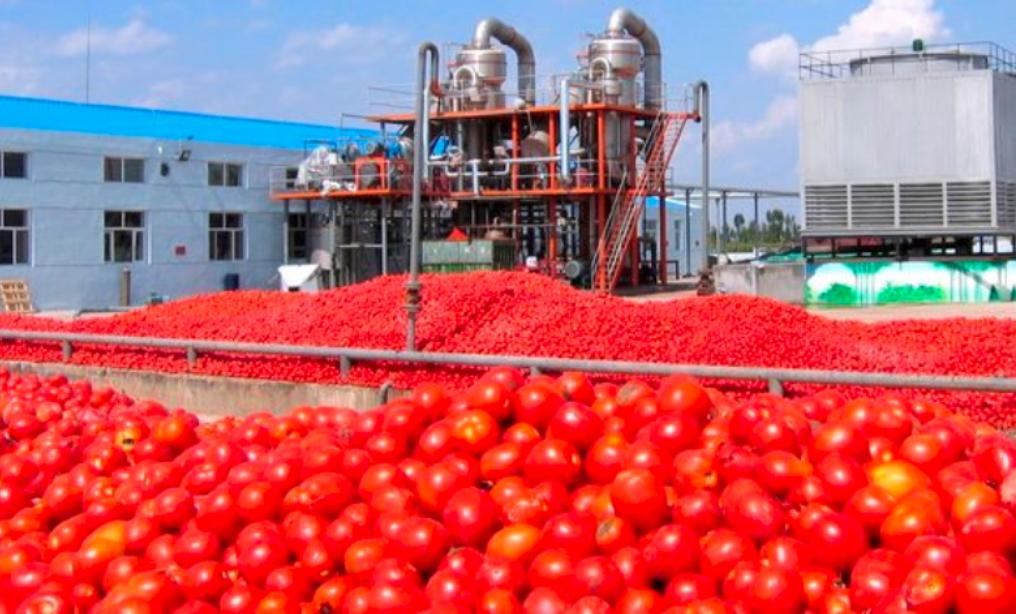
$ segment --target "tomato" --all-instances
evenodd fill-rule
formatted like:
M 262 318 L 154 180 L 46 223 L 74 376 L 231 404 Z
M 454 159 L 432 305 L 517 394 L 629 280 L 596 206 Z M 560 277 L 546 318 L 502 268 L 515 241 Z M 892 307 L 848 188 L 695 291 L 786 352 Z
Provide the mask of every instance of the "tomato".
M 667 583 L 664 595 L 664 603 L 670 607 L 687 605 L 693 602 L 715 596 L 716 590 L 716 584 L 713 580 L 702 575 L 690 573 L 682 573 L 676 575 Z
M 432 513 L 438 513 L 445 509 L 451 496 L 460 489 L 472 486 L 470 476 L 464 473 L 452 463 L 445 461 L 430 467 L 422 473 L 416 485 L 416 495 L 422 507 Z
M 900 500 L 886 518 L 880 529 L 881 540 L 884 545 L 901 552 L 917 537 L 922 535 L 941 534 L 947 526 L 940 499 L 935 493 L 929 490 L 918 490 Z
M 471 453 L 480 454 L 492 447 L 497 443 L 500 435 L 497 423 L 489 413 L 479 410 L 470 410 L 449 417 L 452 440 L 459 449 Z
M 848 569 L 867 550 L 868 540 L 863 528 L 856 520 L 842 513 L 828 513 L 820 516 L 802 539 L 810 546 L 814 563 L 840 570 Z
M 576 481 L 581 473 L 581 458 L 576 448 L 568 442 L 558 439 L 546 439 L 533 446 L 526 458 L 523 469 L 526 479 L 533 483 L 548 481 L 559 481 L 566 485 L 570 485 Z
M 647 542 L 642 549 L 643 557 L 650 576 L 663 580 L 667 580 L 679 573 L 694 570 L 699 560 L 700 550 L 697 536 L 693 530 L 685 525 L 675 524 L 669 524 L 661 527 L 649 535 Z
M 903 597 L 909 611 L 945 614 L 950 611 L 953 603 L 955 590 L 954 582 L 948 574 L 940 569 L 919 566 L 913 568 L 906 577 L 902 586 Z
M 987 484 L 980 481 L 974 481 L 964 486 L 954 493 L 951 509 L 951 516 L 954 526 L 960 526 L 975 512 L 984 507 L 996 505 L 999 501 L 999 493 Z
M 223 596 L 230 587 L 230 583 L 227 576 L 227 569 L 223 564 L 215 561 L 204 561 L 195 564 L 186 570 L 181 584 L 181 588 L 188 599 L 216 602 Z
M 338 611 L 341 607 L 345 597 L 351 588 L 350 582 L 347 578 L 339 576 L 330 579 L 318 586 L 314 593 L 312 600 L 312 605 L 318 612 L 323 611 L 327 608 L 334 612 Z
M 393 536 L 392 543 L 401 557 L 422 572 L 426 573 L 436 569 L 449 546 L 448 532 L 442 524 L 430 518 L 416 517 L 408 520 Z
M 525 524 L 514 524 L 505 527 L 495 533 L 487 543 L 486 552 L 488 556 L 506 559 L 506 560 L 527 563 L 534 553 L 535 548 L 541 537 L 541 531 L 534 526 Z
M 1009 576 L 987 572 L 970 572 L 961 577 L 956 592 L 956 605 L 960 612 L 975 612 L 979 614 L 1000 614 L 1013 611 L 1016 606 L 1016 580 Z
M 723 516 L 728 526 L 760 542 L 775 536 L 785 527 L 785 517 L 782 508 L 772 496 L 766 493 L 756 484 L 752 484 L 752 489 L 738 495 L 732 495 L 739 482 L 735 482 L 725 490 L 721 500 L 721 505 L 723 509 Z
M 239 548 L 238 569 L 241 575 L 249 582 L 257 586 L 263 585 L 264 581 L 273 570 L 285 564 L 288 558 L 284 544 L 269 540 L 256 543 L 244 548 Z
M 630 522 L 639 531 L 645 531 L 659 526 L 668 515 L 666 496 L 664 489 L 651 472 L 645 469 L 628 469 L 619 473 L 610 486 L 610 500 L 617 515 Z
M 614 607 L 617 614 L 642 614 L 646 613 L 653 614 L 662 611 L 662 599 L 655 591 L 644 589 L 628 588 L 618 600 Z
M 885 519 L 890 513 L 897 500 L 886 491 L 877 485 L 870 484 L 855 491 L 846 502 L 843 512 L 861 524 L 868 534 L 873 536 L 878 534 L 880 528 Z
M 611 554 L 622 548 L 634 546 L 637 540 L 635 532 L 630 523 L 618 517 L 610 517 L 600 522 L 596 529 L 595 542 L 598 549 L 605 554 Z
M 726 528 L 720 528 L 711 531 L 702 537 L 700 542 L 701 550 L 700 568 L 703 574 L 718 582 L 723 580 L 738 562 L 744 561 L 751 562 L 758 558 L 758 553 L 752 540 L 746 536 Z
M 567 607 L 567 603 L 553 590 L 545 587 L 541 587 L 531 591 L 522 604 L 523 611 L 527 614 L 559 614 L 566 611 Z
M 611 482 L 622 468 L 624 462 L 626 449 L 628 444 L 623 435 L 619 433 L 603 435 L 593 442 L 586 453 L 583 466 L 585 474 L 592 482 L 603 484 Z
M 538 545 L 539 549 L 562 548 L 575 558 L 581 558 L 592 554 L 596 548 L 597 522 L 591 515 L 574 512 L 568 512 L 551 517 L 542 529 L 540 541 Z
M 891 496 L 898 500 L 915 491 L 926 489 L 931 485 L 930 478 L 916 466 L 903 460 L 896 460 L 872 465 L 867 468 L 868 476 L 871 482 L 884 490 Z
M 586 405 L 590 405 L 595 401 L 596 395 L 593 385 L 586 375 L 578 372 L 569 371 L 561 374 L 557 379 L 557 384 L 564 393 L 566 399 L 572 401 Z
M 999 506 L 991 505 L 986 505 L 973 512 L 963 521 L 958 533 L 959 541 L 968 552 L 993 551 L 1003 554 L 1010 554 L 1016 547 L 1016 521 L 1011 512 Z
M 658 393 L 661 409 L 664 413 L 677 412 L 688 414 L 693 417 L 701 424 L 707 420 L 712 407 L 712 403 L 705 389 L 692 379 L 685 376 L 672 376 L 662 381 Z
M 560 406 L 552 416 L 547 427 L 547 434 L 548 438 L 560 439 L 569 442 L 580 450 L 586 450 L 599 438 L 603 431 L 603 419 L 597 414 L 584 405 L 572 402 L 567 402 Z
M 942 570 L 954 578 L 966 567 L 963 550 L 953 538 L 941 536 L 921 536 L 914 539 L 907 547 L 903 554 L 908 563 L 912 567 L 925 567 Z
M 758 570 L 751 588 L 749 592 L 748 605 L 753 611 L 766 612 L 794 613 L 801 610 L 805 600 L 803 586 L 798 572 L 763 566 Z

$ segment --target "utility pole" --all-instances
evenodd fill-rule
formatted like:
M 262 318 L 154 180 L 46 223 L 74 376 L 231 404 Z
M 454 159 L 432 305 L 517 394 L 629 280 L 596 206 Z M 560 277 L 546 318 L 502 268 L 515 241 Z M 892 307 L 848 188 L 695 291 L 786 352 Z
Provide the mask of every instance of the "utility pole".
M 90 71 L 91 49 L 91 31 L 92 27 L 91 2 L 88 2 L 87 9 L 86 45 L 85 79 L 85 102 L 90 103 Z

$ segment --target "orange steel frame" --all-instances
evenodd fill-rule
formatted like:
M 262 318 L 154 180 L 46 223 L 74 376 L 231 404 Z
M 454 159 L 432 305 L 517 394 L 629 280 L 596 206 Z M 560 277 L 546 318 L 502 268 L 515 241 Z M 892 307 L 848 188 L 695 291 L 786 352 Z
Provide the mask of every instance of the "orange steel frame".
M 559 181 L 556 161 L 548 162 L 549 183 L 544 187 L 524 187 L 520 185 L 519 166 L 512 163 L 508 189 L 482 189 L 479 195 L 471 191 L 440 190 L 430 182 L 424 185 L 424 197 L 481 203 L 503 204 L 514 200 L 513 217 L 517 216 L 521 200 L 544 200 L 547 206 L 548 222 L 555 223 L 558 202 L 570 199 L 581 205 L 585 201 L 586 219 L 595 223 L 595 240 L 591 241 L 581 228 L 577 229 L 579 253 L 587 257 L 595 250 L 603 251 L 602 234 L 609 212 L 608 207 L 619 188 L 609 184 L 606 160 L 606 117 L 608 113 L 617 113 L 630 124 L 632 138 L 628 145 L 628 166 L 630 174 L 636 168 L 635 124 L 639 120 L 652 121 L 658 116 L 657 112 L 634 107 L 598 103 L 573 105 L 570 110 L 573 116 L 592 114 L 595 118 L 598 158 L 594 176 L 585 185 L 563 186 Z M 523 115 L 547 129 L 551 157 L 558 155 L 558 105 L 543 105 L 520 110 L 513 108 L 435 113 L 429 118 L 433 125 L 463 119 L 503 122 L 509 123 L 513 158 L 519 158 Z M 288 191 L 272 193 L 271 198 L 277 201 L 302 200 L 375 200 L 378 204 L 385 198 L 393 205 L 400 199 L 408 200 L 411 194 L 408 183 L 396 186 L 388 185 L 387 172 L 381 172 L 381 186 L 371 189 L 322 193 L 315 191 Z M 659 195 L 659 222 L 658 229 L 660 240 L 657 268 L 660 282 L 667 283 L 666 261 L 667 246 L 665 187 Z M 640 243 L 636 234 L 629 249 L 631 285 L 638 285 Z M 411 125 L 416 121 L 412 114 L 370 116 L 369 120 L 382 124 Z M 548 232 L 547 253 L 550 262 L 557 261 L 558 250 L 556 229 Z M 623 188 L 630 189 L 634 184 L 634 177 L 629 175 Z M 695 114 L 679 112 L 678 117 L 695 120 Z M 381 158 L 367 158 L 370 162 L 395 163 Z M 431 130 L 431 135 L 443 132 Z

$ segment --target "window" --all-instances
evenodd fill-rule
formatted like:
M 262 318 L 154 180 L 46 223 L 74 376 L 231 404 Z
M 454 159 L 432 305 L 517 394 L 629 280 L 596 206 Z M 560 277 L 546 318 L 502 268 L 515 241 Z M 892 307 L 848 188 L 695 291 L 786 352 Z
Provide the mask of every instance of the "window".
M 646 219 L 644 222 L 644 233 L 647 238 L 651 239 L 655 239 L 657 234 L 657 220 L 653 219 Z
M 25 209 L 2 209 L 0 213 L 0 265 L 28 264 L 29 244 L 28 215 Z
M 104 178 L 106 182 L 125 183 L 144 183 L 144 160 L 137 158 L 106 157 L 104 160 Z
M 144 213 L 135 211 L 106 211 L 104 218 L 104 262 L 131 262 L 144 260 Z
M 22 152 L 14 152 L 4 151 L 0 157 L 0 177 L 7 178 L 27 178 L 27 154 Z
M 674 220 L 674 235 L 672 239 L 669 243 L 676 250 L 680 250 L 684 239 L 683 226 L 683 220 Z
M 243 215 L 239 213 L 211 213 L 209 219 L 209 259 L 214 260 L 242 260 L 244 256 L 244 242 Z
M 299 169 L 296 167 L 290 167 L 285 169 L 285 188 L 291 190 L 296 188 L 296 184 L 299 174 Z
M 288 220 L 289 231 L 288 242 L 288 254 L 291 259 L 298 259 L 302 260 L 308 258 L 308 248 L 307 244 L 308 232 L 308 221 L 306 213 L 290 213 Z
M 241 186 L 243 165 L 238 164 L 215 162 L 208 162 L 208 185 L 213 186 L 236 187 Z

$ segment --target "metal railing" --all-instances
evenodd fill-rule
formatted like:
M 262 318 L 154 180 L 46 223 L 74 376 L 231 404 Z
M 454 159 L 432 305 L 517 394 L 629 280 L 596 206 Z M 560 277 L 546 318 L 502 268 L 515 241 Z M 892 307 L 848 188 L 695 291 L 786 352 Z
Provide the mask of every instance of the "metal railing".
M 875 59 L 881 62 L 902 62 L 912 63 L 916 60 L 928 62 L 940 59 L 945 54 L 965 54 L 983 56 L 986 63 L 983 69 L 1016 74 L 1016 53 L 992 42 L 974 42 L 970 43 L 940 44 L 925 45 L 919 52 L 911 46 L 869 48 L 848 50 L 805 51 L 799 54 L 799 77 L 803 80 L 836 79 L 851 76 L 854 65 L 859 61 Z M 957 64 L 957 69 L 972 69 L 972 66 Z M 864 65 L 858 65 L 856 70 L 864 70 Z
M 1016 393 L 1016 377 L 978 377 L 912 374 L 895 374 L 778 368 L 724 366 L 498 355 L 467 354 L 356 348 L 343 348 L 142 337 L 4 330 L 0 330 L 0 342 L 8 340 L 57 343 L 61 346 L 63 361 L 72 359 L 75 344 L 180 350 L 184 352 L 189 365 L 196 366 L 200 353 L 225 353 L 297 357 L 336 361 L 341 375 L 345 378 L 355 362 L 392 362 L 483 367 L 507 366 L 529 370 L 534 373 L 575 371 L 588 373 L 657 376 L 681 374 L 699 378 L 767 382 L 771 392 L 782 394 L 785 383 L 913 389 Z
M 412 110 L 414 97 L 413 85 L 408 83 L 367 85 L 367 104 L 381 113 L 391 113 L 408 112 Z M 689 111 L 692 107 L 693 96 L 690 84 L 681 83 L 673 85 L 662 84 L 663 109 L 673 112 Z M 536 105 L 541 106 L 558 104 L 560 95 L 559 84 L 562 77 L 569 76 L 570 72 L 561 74 L 537 75 L 537 86 L 535 90 Z M 449 88 L 445 89 L 442 99 L 442 110 L 447 111 L 454 107 L 457 100 L 468 105 L 470 94 L 467 90 Z M 506 109 L 512 107 L 519 96 L 511 81 L 506 81 L 505 85 L 500 88 L 500 92 L 504 97 Z M 642 106 L 643 89 L 641 79 L 635 79 L 636 105 Z

